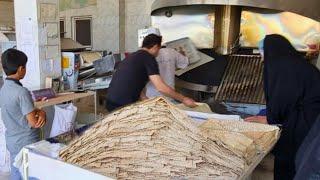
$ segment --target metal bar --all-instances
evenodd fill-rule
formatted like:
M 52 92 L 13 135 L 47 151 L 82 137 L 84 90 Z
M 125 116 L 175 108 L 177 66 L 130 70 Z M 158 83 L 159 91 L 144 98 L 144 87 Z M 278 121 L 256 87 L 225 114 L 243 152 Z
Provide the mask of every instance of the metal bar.
M 241 67 L 243 59 L 238 56 L 236 56 L 236 59 L 237 63 L 235 72 L 233 82 L 234 82 L 234 86 L 232 90 L 232 93 L 230 93 L 229 98 L 230 100 L 235 99 L 235 98 L 237 95 L 238 90 L 237 90 L 241 84 L 240 79 L 241 81 L 242 74 Z
M 260 96 L 260 101 L 258 101 L 262 104 L 265 104 L 266 103 L 265 99 L 264 90 L 264 86 L 263 77 L 264 79 L 263 75 L 264 69 L 264 64 L 262 60 L 262 58 L 260 58 L 259 63 L 261 68 L 260 71 L 260 76 L 261 80 L 260 81 L 260 88 L 259 92 Z
M 245 66 L 244 68 L 244 63 L 245 63 L 244 59 L 243 59 L 238 56 L 237 57 L 237 58 L 239 62 L 238 68 L 237 69 L 238 73 L 237 73 L 238 75 L 236 81 L 236 83 L 234 88 L 234 92 L 235 93 L 231 94 L 231 99 L 234 99 L 235 102 L 239 102 L 238 98 L 239 96 L 239 91 L 241 88 L 244 76 L 243 77 L 244 73 L 243 73 Z
M 237 74 L 237 70 L 239 62 L 240 61 L 238 61 L 236 56 L 230 56 L 230 59 L 232 59 L 232 63 L 233 67 L 230 73 L 229 87 L 228 85 L 226 91 L 225 95 L 225 99 L 228 101 L 233 100 L 229 97 L 232 96 L 234 87 L 236 82 L 235 81 L 236 76 Z
M 255 78 L 257 76 L 256 72 L 257 72 L 259 67 L 257 65 L 256 61 L 255 56 L 251 56 L 251 62 L 252 68 L 251 73 L 250 88 L 248 88 L 247 97 L 246 101 L 249 103 L 255 103 L 253 102 L 255 101 L 251 100 L 252 96 L 254 96 L 255 91 L 254 90 L 256 85 Z
M 232 72 L 233 72 L 235 68 L 234 59 L 233 61 L 232 57 L 228 57 L 228 65 L 229 69 L 227 73 L 226 72 L 226 77 L 224 86 L 221 97 L 223 101 L 224 100 L 227 98 L 226 95 L 227 94 L 229 89 L 228 85 L 231 84 Z
M 220 86 L 218 88 L 215 98 L 217 101 L 222 100 L 222 96 L 224 89 L 225 84 L 227 84 L 227 80 L 229 72 L 231 67 L 230 66 L 230 60 L 227 58 L 228 63 L 222 79 L 221 82 Z
M 254 56 L 250 56 L 251 64 L 253 67 L 250 73 L 251 77 L 250 78 L 250 85 L 248 87 L 246 99 L 245 101 L 249 103 L 250 103 L 254 102 L 252 101 L 252 97 L 254 92 L 253 89 L 254 89 L 256 84 L 255 82 L 255 78 L 257 69 L 256 62 Z
M 258 92 L 259 96 L 258 100 L 257 101 L 258 103 L 260 102 L 260 104 L 264 104 L 263 99 L 264 99 L 263 81 L 263 63 L 261 57 L 259 57 L 258 60 L 259 68 L 259 72 L 257 73 L 259 78 L 258 81 L 258 85 L 257 83 L 258 88 Z M 260 99 L 262 99 L 262 101 L 260 101 L 259 100 Z
M 246 63 L 245 66 L 247 67 L 245 77 L 245 82 L 244 80 L 242 87 L 243 85 L 243 88 L 241 94 L 239 94 L 240 98 L 240 102 L 245 101 L 246 103 L 249 96 L 247 94 L 248 89 L 252 88 L 251 87 L 252 81 L 252 71 L 254 68 L 252 61 L 252 56 L 251 56 L 246 59 Z
M 246 59 L 242 59 L 243 62 L 242 63 L 239 68 L 240 69 L 241 67 L 240 73 L 241 77 L 239 78 L 241 78 L 239 82 L 238 89 L 237 87 L 237 92 L 235 96 L 235 101 L 237 102 L 241 102 L 241 100 L 243 97 L 242 95 L 245 88 L 245 84 L 248 79 L 248 76 L 247 78 L 246 74 L 248 71 L 248 61 Z
M 261 103 L 262 105 L 263 101 L 264 92 L 263 85 L 263 64 L 261 58 L 261 56 L 258 60 L 260 68 L 259 77 L 259 81 L 257 82 L 259 82 L 258 86 L 259 90 L 258 93 L 259 97 L 257 101 Z
M 237 85 L 240 83 L 237 80 L 239 79 L 240 73 L 242 71 L 239 71 L 239 67 L 241 64 L 241 60 L 238 56 L 234 56 L 234 60 L 236 64 L 235 67 L 236 67 L 234 71 L 234 75 L 232 80 L 231 91 L 227 94 L 229 102 L 230 100 L 234 100 L 235 102 L 234 97 L 235 93 L 236 95 Z
M 220 86 L 219 86 L 216 96 L 215 100 L 216 99 L 218 101 L 219 101 L 223 100 L 223 96 L 225 89 L 225 85 L 228 84 L 229 72 L 230 74 L 231 66 L 231 62 L 229 58 L 227 58 L 228 63 L 222 79 L 221 82 Z
M 257 83 L 256 80 L 257 72 L 259 71 L 256 59 L 254 58 L 256 57 L 252 57 L 252 63 L 254 67 L 252 71 L 251 84 L 252 82 L 252 84 L 249 90 L 248 91 L 248 95 L 247 102 L 250 103 L 254 103 L 254 95 L 256 91 L 256 87 Z
M 93 91 L 95 92 L 94 95 L 94 118 L 96 122 L 97 120 L 97 91 Z
M 257 75 L 256 94 L 256 100 L 254 101 L 259 102 L 260 97 L 259 93 L 261 89 L 261 85 L 260 87 L 262 79 L 261 74 L 262 70 L 260 60 L 260 58 L 256 58 L 258 59 L 256 60 L 258 65 L 258 69 L 259 71 L 255 74 L 257 74 L 256 77 Z
M 259 69 L 258 70 L 259 66 L 257 64 L 256 60 L 253 56 L 252 59 L 253 57 L 252 62 L 252 63 L 254 67 L 252 71 L 252 85 L 248 92 L 249 95 L 247 100 L 249 103 L 253 103 L 254 101 L 254 94 L 256 91 L 257 81 L 256 83 L 257 74 L 256 74 Z
M 216 99 L 223 100 L 224 100 L 225 96 L 224 98 L 224 95 L 227 89 L 226 90 L 226 85 L 230 82 L 228 82 L 230 78 L 230 74 L 232 70 L 232 60 L 229 58 L 227 58 L 228 63 L 227 68 L 227 69 L 224 74 L 224 76 L 222 80 L 223 84 L 220 85 L 221 89 L 220 87 L 221 92 L 220 90 L 218 95 L 217 93 L 217 97 L 219 97 Z
M 261 87 L 261 83 L 262 79 L 261 75 L 262 69 L 261 64 L 262 66 L 260 58 L 257 58 L 256 61 L 257 66 L 257 70 L 255 72 L 256 76 L 255 77 L 255 85 L 254 92 L 253 92 L 255 96 L 252 96 L 252 101 L 255 102 L 259 102 Z
M 248 93 L 249 90 L 252 86 L 252 79 L 254 67 L 254 63 L 252 63 L 253 59 L 253 58 L 254 57 L 250 56 L 247 61 L 249 62 L 249 63 L 247 71 L 246 81 L 243 85 L 244 89 L 242 93 L 241 95 L 240 93 L 241 99 L 241 101 L 248 102 L 249 97 L 250 97 Z

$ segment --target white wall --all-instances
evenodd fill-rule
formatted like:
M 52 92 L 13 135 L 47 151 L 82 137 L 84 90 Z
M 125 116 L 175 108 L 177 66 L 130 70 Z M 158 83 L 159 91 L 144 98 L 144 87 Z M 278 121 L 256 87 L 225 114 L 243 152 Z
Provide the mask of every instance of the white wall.
M 60 12 L 60 17 L 66 19 L 66 30 L 67 32 L 66 37 L 72 37 L 72 17 L 77 16 L 92 16 L 93 22 L 93 50 L 110 50 L 114 52 L 119 52 L 119 40 L 125 41 L 125 50 L 130 52 L 138 49 L 138 34 L 137 36 L 138 29 L 140 29 L 151 25 L 151 6 L 154 0 L 125 0 L 125 38 L 119 36 L 119 26 L 120 28 L 119 19 L 119 0 L 97 0 L 97 6 L 92 6 L 86 7 L 79 9 L 70 9 Z
M 30 1 L 22 0 L 14 0 L 15 21 L 17 44 L 17 49 L 23 51 L 28 57 L 26 77 L 21 82 L 30 90 L 44 88 L 46 76 L 54 78 L 61 76 L 61 53 L 59 52 L 60 46 L 60 38 L 53 38 L 59 33 L 57 28 L 59 20 L 55 13 L 49 14 L 50 16 L 46 18 L 40 12 L 40 5 L 43 4 L 43 9 L 47 4 L 53 5 L 53 10 L 58 11 L 58 0 L 34 0 Z M 46 25 L 50 23 L 52 26 Z
M 151 24 L 151 6 L 154 1 L 155 0 L 126 0 L 126 5 L 125 3 L 126 9 L 126 15 L 125 19 L 126 23 L 126 35 L 125 42 L 126 50 L 130 52 L 138 49 L 138 29 L 141 29 L 145 27 L 149 27 Z
M 71 18 L 75 16 L 92 16 L 93 20 L 93 25 L 92 29 L 93 33 L 93 50 L 108 50 L 116 52 L 120 51 L 119 50 L 119 41 L 121 38 L 124 42 L 126 51 L 133 51 L 137 49 L 137 34 L 137 30 L 151 25 L 151 6 L 154 0 L 125 0 L 125 34 L 125 38 L 119 37 L 119 0 L 97 0 L 97 6 L 90 6 L 79 9 L 70 9 L 60 12 L 60 17 L 66 19 L 66 37 L 72 37 L 72 23 Z M 0 26 L 3 24 L 11 26 L 14 26 L 14 17 L 13 2 L 0 1 Z
M 92 16 L 92 26 L 93 50 L 107 50 L 116 52 L 119 51 L 119 4 L 117 0 L 97 0 L 97 6 L 90 6 L 79 9 L 70 9 L 60 12 L 60 18 L 64 18 L 66 22 L 65 28 L 66 32 L 65 37 L 72 38 L 72 17 L 81 16 Z
M 23 85 L 29 89 L 29 90 L 33 90 L 41 88 L 40 68 L 40 64 L 39 33 L 38 28 L 37 5 L 37 1 L 32 1 L 28 2 L 24 0 L 14 0 L 15 19 L 15 23 L 17 40 L 17 49 L 21 50 L 28 56 L 28 60 L 26 69 L 27 69 L 26 75 L 22 81 Z M 25 37 L 25 29 L 28 29 L 28 38 L 19 38 L 21 37 Z
M 8 26 L 10 27 L 14 27 L 14 6 L 13 2 L 1 1 L 0 2 L 0 27 L 4 26 L 4 27 Z

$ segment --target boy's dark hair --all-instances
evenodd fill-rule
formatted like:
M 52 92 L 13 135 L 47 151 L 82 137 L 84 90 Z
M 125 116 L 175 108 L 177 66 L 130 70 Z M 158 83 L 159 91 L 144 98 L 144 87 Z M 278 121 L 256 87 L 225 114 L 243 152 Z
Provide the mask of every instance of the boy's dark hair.
M 145 37 L 143 41 L 142 46 L 144 48 L 150 49 L 151 48 L 155 45 L 157 45 L 161 47 L 162 40 L 162 36 L 159 36 L 155 34 L 149 34 L 149 35 Z
M 27 58 L 26 54 L 21 51 L 14 49 L 8 49 L 3 53 L 1 57 L 1 61 L 3 69 L 7 76 L 11 75 L 16 73 L 19 67 L 21 66 L 25 67 L 27 62 Z

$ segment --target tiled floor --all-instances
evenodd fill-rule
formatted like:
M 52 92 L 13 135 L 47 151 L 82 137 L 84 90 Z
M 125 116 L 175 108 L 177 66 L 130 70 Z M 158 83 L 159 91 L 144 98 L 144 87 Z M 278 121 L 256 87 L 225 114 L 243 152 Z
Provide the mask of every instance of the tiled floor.
M 251 177 L 251 180 L 273 180 L 274 178 L 273 179 L 274 160 L 274 156 L 270 154 L 264 158 L 264 159 L 258 166 L 254 171 Z

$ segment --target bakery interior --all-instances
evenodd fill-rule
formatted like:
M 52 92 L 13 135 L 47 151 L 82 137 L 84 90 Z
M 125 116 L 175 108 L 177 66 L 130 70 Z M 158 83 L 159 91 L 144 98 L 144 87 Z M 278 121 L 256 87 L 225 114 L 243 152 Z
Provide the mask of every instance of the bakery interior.
M 267 35 L 278 34 L 288 39 L 300 56 L 319 71 L 320 67 L 320 0 L 301 1 L 297 0 L 284 1 L 278 0 L 261 1 L 251 0 L 30 0 L 0 0 L 0 55 L 11 49 L 22 51 L 28 58 L 26 74 L 21 83 L 32 95 L 34 107 L 45 112 L 46 123 L 39 129 L 40 141 L 23 147 L 14 160 L 22 179 L 52 180 L 57 179 L 90 179 L 94 180 L 107 179 L 239 179 L 247 180 L 274 179 L 274 148 L 283 133 L 281 126 L 245 122 L 246 118 L 258 115 L 268 110 L 265 92 L 264 71 L 264 59 L 259 48 L 260 43 Z M 114 111 L 107 111 L 108 91 L 121 65 L 140 49 L 142 42 L 149 31 L 161 32 L 162 44 L 181 53 L 189 59 L 188 67 L 174 71 L 175 91 L 194 100 L 197 105 L 194 109 L 179 102 L 173 102 L 164 95 L 143 100 L 124 106 Z M 6 139 L 5 115 L 0 118 L 0 180 L 11 180 L 12 162 Z M 0 93 L 8 78 L 2 66 L 0 66 Z M 129 88 L 135 84 L 123 86 Z

